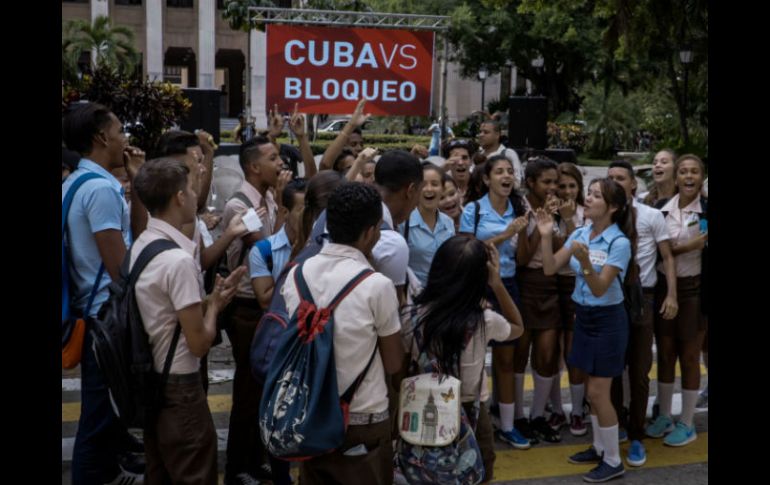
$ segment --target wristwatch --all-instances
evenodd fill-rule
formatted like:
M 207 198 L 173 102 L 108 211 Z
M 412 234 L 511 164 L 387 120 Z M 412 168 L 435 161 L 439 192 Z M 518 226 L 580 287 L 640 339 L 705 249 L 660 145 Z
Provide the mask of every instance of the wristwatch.
M 591 268 L 581 268 L 582 274 L 585 276 L 589 275 L 593 273 L 593 269 Z

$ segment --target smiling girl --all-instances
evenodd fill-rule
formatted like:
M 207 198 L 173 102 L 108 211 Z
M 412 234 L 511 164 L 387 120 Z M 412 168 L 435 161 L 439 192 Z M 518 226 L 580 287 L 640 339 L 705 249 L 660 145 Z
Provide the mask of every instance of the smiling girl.
M 527 221 L 523 204 L 517 203 L 515 208 L 511 200 L 515 177 L 512 163 L 503 156 L 493 156 L 484 164 L 483 179 L 488 192 L 480 199 L 466 205 L 461 218 L 460 232 L 473 234 L 479 239 L 497 246 L 500 256 L 500 276 L 507 291 L 515 302 L 519 302 L 519 291 L 515 280 L 516 266 L 514 249 L 510 242 L 513 237 L 526 227 Z M 514 399 L 514 371 L 513 366 L 514 348 L 511 343 L 493 345 L 493 370 L 498 392 L 501 427 L 498 436 L 504 441 L 517 448 L 525 449 L 530 447 L 530 442 L 513 427 Z M 488 289 L 487 298 L 498 312 L 500 307 L 493 293 Z
M 672 252 L 675 257 L 678 307 L 679 311 L 675 319 L 667 320 L 656 314 L 655 326 L 658 366 L 658 393 L 660 405 L 660 414 L 646 430 L 648 437 L 659 438 L 668 433 L 663 443 L 670 446 L 684 446 L 697 438 L 693 424 L 693 417 L 700 384 L 700 352 L 706 330 L 706 321 L 701 310 L 701 275 L 702 265 L 705 261 L 703 252 L 708 240 L 708 234 L 704 225 L 707 202 L 701 197 L 705 169 L 702 161 L 696 155 L 684 155 L 677 160 L 675 166 L 677 192 L 669 201 L 661 200 L 658 204 L 665 217 L 672 243 Z M 681 367 L 682 413 L 675 427 L 671 414 L 676 359 Z M 656 301 L 662 301 L 666 294 L 666 277 L 659 275 L 656 290 Z M 662 262 L 658 266 L 658 272 L 665 271 Z
M 443 242 L 455 235 L 455 228 L 453 220 L 445 214 L 439 211 L 440 200 L 444 191 L 445 173 L 441 168 L 429 162 L 423 162 L 423 183 L 417 207 L 413 210 L 408 220 L 403 223 L 399 229 L 407 242 L 409 249 L 409 265 L 422 286 L 426 286 L 428 274 L 434 255 Z
M 567 362 L 587 374 L 587 392 L 591 407 L 594 443 L 592 447 L 569 458 L 569 462 L 581 464 L 600 462 L 583 479 L 590 482 L 602 482 L 624 474 L 624 469 L 619 453 L 617 416 L 611 402 L 610 393 L 612 378 L 622 374 L 625 362 L 625 354 L 629 333 L 629 325 L 621 282 L 627 275 L 636 271 L 635 265 L 628 266 L 633 261 L 637 238 L 634 217 L 624 189 L 609 178 L 592 180 L 585 202 L 585 214 L 592 222 L 573 232 L 560 250 L 553 254 L 553 216 L 543 208 L 537 211 L 538 229 L 540 233 L 544 273 L 549 276 L 568 263 L 577 274 L 575 289 L 572 296 L 576 309 L 575 331 L 572 348 Z

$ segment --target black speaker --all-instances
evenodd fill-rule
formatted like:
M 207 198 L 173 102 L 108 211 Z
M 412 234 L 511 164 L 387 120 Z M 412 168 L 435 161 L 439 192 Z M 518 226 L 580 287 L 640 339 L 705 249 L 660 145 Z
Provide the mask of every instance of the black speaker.
M 217 144 L 220 142 L 220 101 L 221 91 L 217 90 L 207 89 L 186 88 L 182 90 L 184 94 L 190 101 L 192 105 L 187 117 L 181 120 L 180 125 L 180 129 L 192 132 L 197 129 L 202 129 L 211 134 Z
M 511 96 L 509 100 L 509 137 L 508 146 L 515 148 L 531 148 L 545 150 L 547 143 L 547 102 L 545 97 L 539 96 Z

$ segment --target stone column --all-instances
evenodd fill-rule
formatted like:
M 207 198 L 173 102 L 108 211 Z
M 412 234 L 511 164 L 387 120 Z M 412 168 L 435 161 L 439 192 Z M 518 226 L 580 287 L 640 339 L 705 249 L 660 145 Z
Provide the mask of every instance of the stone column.
M 146 52 L 144 53 L 146 70 L 148 78 L 152 81 L 163 81 L 163 43 L 162 0 L 146 0 Z
M 215 69 L 215 19 L 216 9 L 215 0 L 199 0 L 198 5 L 198 87 L 205 89 L 214 89 Z

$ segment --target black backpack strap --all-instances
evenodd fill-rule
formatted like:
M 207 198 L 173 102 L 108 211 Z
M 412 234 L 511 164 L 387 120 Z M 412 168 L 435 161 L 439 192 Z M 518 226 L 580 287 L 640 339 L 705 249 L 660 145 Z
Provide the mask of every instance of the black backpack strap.
M 169 249 L 180 248 L 175 242 L 165 239 L 157 239 L 157 240 L 150 242 L 139 254 L 128 276 L 128 285 L 132 290 L 141 273 L 149 262 L 158 254 Z M 130 252 L 128 252 L 124 261 L 124 266 L 127 267 L 130 256 Z
M 161 403 L 163 402 L 163 393 L 169 377 L 171 367 L 181 332 L 181 324 L 177 322 L 169 349 L 164 364 L 163 370 L 160 379 L 158 389 L 158 398 L 156 402 Z
M 409 238 L 410 222 L 410 217 L 405 221 L 404 226 L 404 238 L 407 243 L 408 243 Z
M 249 198 L 242 192 L 240 191 L 236 191 L 231 197 L 231 199 L 236 199 L 242 201 L 249 208 L 253 208 L 253 204 Z
M 474 223 L 474 229 L 473 231 L 474 237 L 477 233 L 477 231 L 480 220 L 480 205 L 478 201 L 474 201 L 475 210 Z

